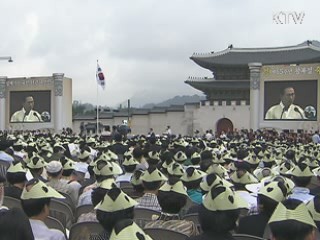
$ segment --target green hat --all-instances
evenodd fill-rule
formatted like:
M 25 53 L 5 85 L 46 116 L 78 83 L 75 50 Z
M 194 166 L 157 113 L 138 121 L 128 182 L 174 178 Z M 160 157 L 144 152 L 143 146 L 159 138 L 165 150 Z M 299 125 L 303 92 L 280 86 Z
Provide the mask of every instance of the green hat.
M 313 218 L 314 221 L 319 222 L 320 222 L 320 209 L 316 209 L 315 206 L 314 202 L 316 201 L 319 202 L 320 198 L 319 194 L 318 196 L 317 194 L 313 199 L 308 202 L 307 205 L 306 205 Z
M 51 187 L 46 185 L 45 183 L 37 179 L 32 179 L 25 186 L 21 195 L 21 199 L 25 200 L 32 199 L 52 198 L 55 198 L 64 199 L 64 196 Z
M 302 201 L 294 210 L 288 209 L 280 202 L 277 206 L 270 219 L 269 218 L 269 223 L 280 222 L 289 220 L 293 220 L 310 225 L 316 228 L 318 228 L 317 227 L 308 210 L 304 203 Z
M 258 181 L 253 175 L 248 172 L 247 172 L 239 178 L 237 172 L 235 172 L 231 174 L 230 179 L 233 183 L 246 185 L 247 184 L 253 183 L 257 183 Z
M 194 152 L 191 157 L 191 159 L 198 159 L 199 158 L 200 160 L 201 156 L 198 152 Z
M 285 193 L 280 186 L 281 183 L 279 182 L 271 182 L 261 188 L 258 193 L 258 195 L 262 195 L 267 197 L 277 202 L 280 202 L 286 199 L 286 191 L 285 189 Z M 283 186 L 285 187 L 284 184 Z
M 139 163 L 138 161 L 134 159 L 132 155 L 130 155 L 130 157 L 125 159 L 122 164 L 125 166 L 138 165 Z
M 189 182 L 196 181 L 203 178 L 206 174 L 207 173 L 201 172 L 203 171 L 197 169 L 193 167 L 188 167 L 185 172 L 181 178 L 182 181 L 185 182 Z
M 218 211 L 233 210 L 240 209 L 244 208 L 249 209 L 249 205 L 248 204 L 245 200 L 241 198 L 239 194 L 233 191 L 229 188 L 224 186 L 219 185 L 211 189 L 205 196 L 203 200 L 203 206 L 210 211 Z
M 178 163 L 174 162 L 175 163 L 170 164 L 167 168 L 168 173 L 171 175 L 178 176 L 176 177 L 181 177 L 184 173 L 185 171 L 182 165 Z
M 42 157 L 41 158 L 38 154 L 34 154 L 30 159 L 31 160 L 27 163 L 27 167 L 29 167 L 31 169 L 38 169 L 46 166 L 47 164 Z
M 188 143 L 183 139 L 181 138 L 177 140 L 173 143 L 176 145 L 184 147 L 188 146 Z
M 145 170 L 141 176 L 141 181 L 148 182 L 165 181 L 167 180 L 167 177 L 160 171 L 156 168 L 150 168 L 150 167 L 146 170 Z
M 258 180 L 261 181 L 261 179 L 266 178 L 264 177 L 272 176 L 276 175 L 276 172 L 273 170 L 269 168 L 265 167 L 263 168 L 257 168 L 253 173 Z
M 111 160 L 116 161 L 119 159 L 117 154 L 110 150 L 109 150 L 105 153 Z
M 301 164 L 301 166 L 297 165 L 292 168 L 292 169 L 287 172 L 288 175 L 291 175 L 297 177 L 310 177 L 314 176 L 313 172 L 310 170 L 309 166 L 305 165 L 306 164 Z
M 12 163 L 7 170 L 7 172 L 12 173 L 16 173 L 20 172 L 22 173 L 26 173 L 27 171 L 24 167 L 21 162 L 12 162 Z
M 182 163 L 186 160 L 187 160 L 187 158 L 186 154 L 182 151 L 178 151 L 174 156 L 174 160 L 177 162 Z
M 173 192 L 188 196 L 187 192 L 182 182 L 180 181 L 175 182 L 177 183 L 171 184 L 169 183 L 171 182 L 166 182 L 159 190 L 159 191 L 168 192 Z
M 127 209 L 136 206 L 138 203 L 122 191 L 121 189 L 117 188 L 111 188 L 107 193 L 104 198 L 95 208 L 96 209 L 106 212 L 114 212 Z
M 215 173 L 211 173 L 203 177 L 203 178 L 200 184 L 200 187 L 203 191 L 208 192 L 209 192 L 211 188 L 216 186 L 219 185 L 225 186 L 228 187 L 232 187 L 233 185 L 233 184 L 221 178 L 216 174 Z
M 152 240 L 152 238 L 148 235 L 144 233 L 144 232 L 133 220 L 129 219 L 124 219 L 126 220 L 119 221 L 115 226 L 112 231 L 110 238 L 110 240 Z

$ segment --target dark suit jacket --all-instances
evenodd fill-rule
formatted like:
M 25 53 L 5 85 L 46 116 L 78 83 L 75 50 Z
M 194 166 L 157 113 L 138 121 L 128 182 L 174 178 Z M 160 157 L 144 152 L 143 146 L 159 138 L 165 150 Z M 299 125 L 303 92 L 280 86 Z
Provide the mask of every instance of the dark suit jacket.
M 246 234 L 255 236 L 263 238 L 265 228 L 269 220 L 270 216 L 267 215 L 262 213 L 258 213 L 260 214 L 247 216 L 240 219 L 238 228 L 237 233 L 242 234 Z

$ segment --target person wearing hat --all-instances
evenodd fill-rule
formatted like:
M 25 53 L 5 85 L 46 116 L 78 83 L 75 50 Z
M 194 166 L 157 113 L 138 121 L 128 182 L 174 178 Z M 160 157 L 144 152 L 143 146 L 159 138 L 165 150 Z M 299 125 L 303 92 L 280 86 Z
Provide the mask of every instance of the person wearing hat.
M 49 215 L 49 209 L 51 198 L 55 198 L 62 199 L 64 198 L 61 194 L 38 179 L 33 179 L 27 182 L 21 196 L 21 202 L 22 208 L 29 219 L 34 237 L 35 239 L 62 240 L 66 239 L 64 234 L 60 231 L 56 229 L 51 229 L 47 227 L 44 221 Z
M 311 200 L 314 196 L 310 194 L 310 190 L 307 187 L 309 184 L 311 180 L 312 176 L 314 176 L 314 175 L 308 166 L 304 163 L 299 163 L 291 169 L 288 173 L 289 174 L 290 174 L 295 185 L 295 186 L 292 190 L 292 194 L 288 196 L 288 198 L 295 199 L 302 201 L 306 203 Z
M 266 226 L 278 203 L 286 199 L 287 190 L 283 182 L 274 182 L 269 183 L 261 188 L 258 193 L 257 199 L 258 209 L 259 213 L 255 215 L 246 216 L 240 219 L 238 228 L 237 233 L 250 235 L 259 237 L 263 237 Z
M 134 208 L 137 204 L 137 202 L 127 195 L 121 189 L 114 187 L 109 190 L 104 197 L 100 203 L 95 207 L 97 219 L 104 229 L 104 232 L 99 236 L 94 239 L 109 239 L 112 231 L 116 223 L 122 220 L 127 219 L 133 219 L 134 215 Z
M 53 147 L 53 154 L 48 158 L 48 162 L 55 160 L 59 160 L 62 156 L 63 157 L 66 150 L 62 145 L 63 144 L 57 143 L 55 143 Z
M 130 183 L 134 170 L 135 172 L 136 166 L 140 163 L 134 159 L 132 155 L 130 156 L 124 160 L 122 165 L 124 169 L 124 174 L 117 177 L 116 180 L 116 184 L 117 182 L 119 186 L 122 182 Z
M 144 193 L 142 197 L 138 199 L 138 203 L 137 208 L 146 208 L 161 212 L 161 208 L 160 206 L 157 198 L 158 190 L 161 186 L 167 179 L 157 168 L 151 166 L 146 170 L 144 171 L 140 178 L 142 182 L 142 184 L 144 188 Z
M 308 209 L 311 214 L 313 219 L 317 226 L 318 231 L 320 228 L 320 196 L 318 195 L 317 195 L 310 201 L 306 205 Z
M 157 198 L 161 207 L 161 214 L 158 219 L 147 223 L 143 229 L 153 228 L 157 228 L 168 229 L 180 232 L 185 234 L 189 236 L 194 236 L 198 234 L 197 228 L 193 222 L 185 220 L 181 220 L 179 214 L 181 210 L 185 205 L 187 201 L 188 196 L 185 188 L 182 182 L 178 178 L 172 177 L 159 189 Z
M 39 179 L 44 182 L 48 181 L 42 176 L 44 172 L 44 168 L 47 164 L 44 160 L 44 159 L 40 157 L 40 156 L 35 153 L 34 152 L 30 158 L 29 156 L 30 161 L 26 164 L 27 167 L 30 171 L 33 177 Z
M 269 221 L 269 225 L 271 232 L 271 240 L 316 240 L 316 225 L 311 216 L 305 204 L 298 200 L 294 199 L 288 199 L 283 202 L 280 202 L 276 208 Z
M 202 202 L 202 193 L 200 189 L 200 183 L 205 175 L 205 173 L 193 167 L 188 167 L 185 171 L 181 178 L 182 181 L 184 185 L 187 189 L 187 193 L 190 199 L 194 202 L 198 204 L 201 204 Z
M 135 240 L 152 240 L 152 238 L 148 235 L 131 219 L 125 219 L 120 221 L 119 221 L 115 224 L 114 228 L 110 237 L 110 240 L 122 240 L 126 239 Z
M 27 180 L 26 175 L 27 170 L 22 166 L 21 162 L 13 162 L 9 167 L 6 174 L 6 178 L 8 182 L 10 185 L 5 187 L 5 195 L 11 197 L 15 198 L 20 200 L 21 194 Z
M 86 147 L 82 149 L 81 149 L 78 157 L 79 161 L 75 163 L 75 170 L 78 174 L 79 178 L 80 178 L 81 182 L 83 181 L 86 174 L 87 173 L 90 160 L 90 148 Z
M 48 177 L 48 180 L 47 185 L 51 187 L 60 192 L 68 194 L 71 198 L 74 205 L 76 205 L 78 200 L 78 198 L 79 190 L 81 186 L 78 182 L 74 182 L 73 184 L 69 184 L 67 180 L 63 179 L 62 178 L 63 167 L 60 161 L 53 160 L 47 164 L 46 169 Z
M 199 211 L 199 221 L 203 232 L 199 235 L 193 237 L 187 238 L 190 240 L 233 240 L 231 233 L 236 227 L 236 223 L 240 214 L 240 210 L 244 208 L 248 208 L 248 204 L 236 193 L 229 188 L 221 185 L 219 185 L 212 188 L 204 197 L 203 202 L 200 206 Z

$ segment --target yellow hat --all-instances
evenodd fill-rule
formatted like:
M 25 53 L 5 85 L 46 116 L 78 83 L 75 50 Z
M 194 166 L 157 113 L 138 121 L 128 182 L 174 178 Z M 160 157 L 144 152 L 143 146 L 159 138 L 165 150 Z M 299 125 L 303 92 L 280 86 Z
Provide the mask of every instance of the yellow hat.
M 310 177 L 314 176 L 313 172 L 310 169 L 310 167 L 304 164 L 301 164 L 301 166 L 297 165 L 292 168 L 292 169 L 287 172 L 288 175 L 291 175 L 297 177 Z
M 227 169 L 222 166 L 219 164 L 214 164 L 210 165 L 208 169 L 207 168 L 206 173 L 211 174 L 209 173 L 214 173 L 218 175 L 223 178 L 227 172 Z
M 158 152 L 156 151 L 151 151 L 148 153 L 148 157 L 151 159 L 155 160 L 160 161 L 160 157 Z
M 139 163 L 136 159 L 135 160 L 131 154 L 130 157 L 125 159 L 122 164 L 125 166 L 136 165 L 140 164 Z
M 93 169 L 93 170 L 96 175 L 108 176 L 119 175 L 123 173 L 123 172 L 121 168 L 117 163 L 109 161 L 99 160 L 95 162 L 97 163 L 96 164 Z
M 75 162 L 72 160 L 66 157 L 65 156 L 65 161 L 60 160 L 63 165 L 63 170 L 71 170 L 75 169 Z
M 249 206 L 247 202 L 242 198 L 241 198 L 239 194 L 233 191 L 229 188 L 224 186 L 218 185 L 210 190 L 205 196 L 203 200 L 203 206 L 207 209 L 211 211 L 216 211 L 233 210 L 240 209 L 244 208 L 249 209 Z
M 174 156 L 174 160 L 180 163 L 183 163 L 187 158 L 186 154 L 182 151 L 178 151 Z
M 142 185 L 142 182 L 141 177 L 143 173 L 144 172 L 140 169 L 138 170 L 136 170 L 132 176 L 131 179 L 131 184 L 135 186 Z
M 317 227 L 308 210 L 304 203 L 302 202 L 293 210 L 287 208 L 280 202 L 277 206 L 270 219 L 269 218 L 269 223 L 280 222 L 289 220 L 293 220 L 310 225 L 316 228 Z
M 182 182 L 180 180 L 178 181 L 177 182 L 173 184 L 169 182 L 166 182 L 159 190 L 159 191 L 168 192 L 173 192 L 188 196 L 187 192 Z
M 175 163 L 170 164 L 167 168 L 168 173 L 171 175 L 177 176 L 180 177 L 184 174 L 185 171 L 182 165 L 178 163 L 174 162 Z
M 201 172 L 203 171 L 197 169 L 193 167 L 188 167 L 185 172 L 181 178 L 182 181 L 185 182 L 189 182 L 196 181 L 203 178 L 206 174 L 207 173 Z
M 12 162 L 12 163 L 7 170 L 7 172 L 12 173 L 16 173 L 20 172 L 22 173 L 26 173 L 27 171 L 24 167 L 21 162 Z
M 237 172 L 235 172 L 231 174 L 230 178 L 233 183 L 242 184 L 244 185 L 252 183 L 257 183 L 258 181 L 253 175 L 248 172 L 247 172 L 243 175 L 240 177 L 238 177 Z
M 200 160 L 201 156 L 198 152 L 194 152 L 191 157 L 191 159 L 198 159 L 199 158 Z
M 127 209 L 136 206 L 138 203 L 122 191 L 121 189 L 117 188 L 111 188 L 107 193 L 104 198 L 95 208 L 96 209 L 106 212 L 114 212 Z
M 64 199 L 64 196 L 51 187 L 46 185 L 45 183 L 37 179 L 32 179 L 25 186 L 21 195 L 21 199 L 25 200 L 32 199 L 52 198 L 55 198 Z
M 156 168 L 150 168 L 150 167 L 146 170 L 145 170 L 141 176 L 141 181 L 148 182 L 165 181 L 167 180 L 167 177 L 160 171 Z
M 90 156 L 90 152 L 89 152 L 86 150 L 81 150 L 81 151 L 78 157 L 80 159 L 85 159 Z
M 144 233 L 144 232 L 133 220 L 129 219 L 127 219 L 117 222 L 117 223 L 112 231 L 110 238 L 110 240 L 152 240 L 152 238 L 148 235 Z
M 228 187 L 232 187 L 233 185 L 233 184 L 221 178 L 216 174 L 215 173 L 211 173 L 203 177 L 203 178 L 200 184 L 200 187 L 203 191 L 208 192 L 209 192 L 211 188 L 216 186 L 219 185 L 225 186 Z
M 106 189 L 110 190 L 109 189 L 117 187 L 115 183 L 115 180 L 113 178 L 109 178 L 107 179 L 106 179 L 99 183 L 97 183 L 97 187 L 105 189 Z
M 41 158 L 38 154 L 34 154 L 30 159 L 31 160 L 27 163 L 27 167 L 29 167 L 31 169 L 38 169 L 46 166 L 47 164 L 42 157 Z
M 287 191 L 285 190 L 287 189 L 282 189 L 280 185 L 283 184 L 280 182 L 271 182 L 261 188 L 258 193 L 258 195 L 262 195 L 267 197 L 277 202 L 280 202 L 286 199 Z M 283 186 L 285 188 L 284 183 Z

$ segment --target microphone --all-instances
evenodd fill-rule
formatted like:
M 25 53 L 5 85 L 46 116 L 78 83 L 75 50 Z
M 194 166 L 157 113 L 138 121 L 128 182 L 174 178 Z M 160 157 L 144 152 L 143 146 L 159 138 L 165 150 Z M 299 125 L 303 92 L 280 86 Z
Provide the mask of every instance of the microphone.
M 299 113 L 301 117 L 301 119 L 305 119 L 304 118 L 301 112 L 298 107 L 294 107 L 294 111 Z
M 35 112 L 33 112 L 33 116 L 34 114 L 35 118 L 36 116 L 40 123 L 41 121 L 37 113 Z

